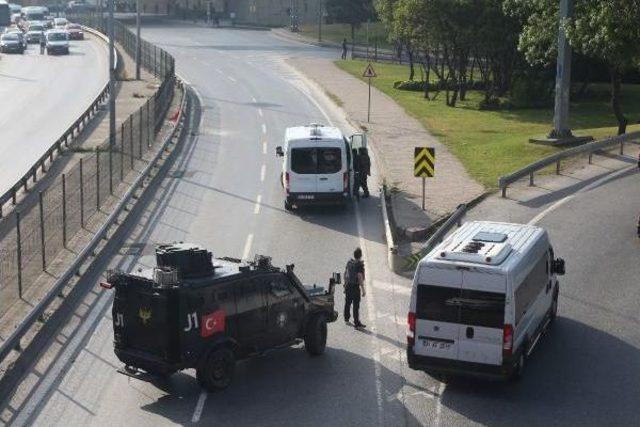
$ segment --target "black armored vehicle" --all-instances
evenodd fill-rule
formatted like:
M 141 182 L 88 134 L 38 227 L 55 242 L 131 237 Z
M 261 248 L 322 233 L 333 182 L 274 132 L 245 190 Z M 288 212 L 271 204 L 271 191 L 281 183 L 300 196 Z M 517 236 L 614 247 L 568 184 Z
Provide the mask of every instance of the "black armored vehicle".
M 246 263 L 230 258 L 213 258 L 211 253 L 192 244 L 160 245 L 156 250 L 157 267 L 132 274 L 111 270 L 101 287 L 116 291 L 112 310 L 115 354 L 125 365 L 123 373 L 133 376 L 166 376 L 183 369 L 195 368 L 200 385 L 211 391 L 227 387 L 232 379 L 236 360 L 244 359 L 272 349 L 290 346 L 303 342 L 308 353 L 315 356 L 324 353 L 327 336 L 327 323 L 337 320 L 337 313 L 334 309 L 334 286 L 340 282 L 339 274 L 334 274 L 327 288 L 315 286 L 303 286 L 294 273 L 294 265 L 288 265 L 284 270 L 273 266 L 269 257 L 257 256 L 253 262 Z

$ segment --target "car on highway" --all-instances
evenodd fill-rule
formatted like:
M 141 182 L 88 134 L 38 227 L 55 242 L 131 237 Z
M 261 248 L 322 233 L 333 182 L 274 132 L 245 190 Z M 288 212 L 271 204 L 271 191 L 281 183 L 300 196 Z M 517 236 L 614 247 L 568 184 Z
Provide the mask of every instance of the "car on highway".
M 435 376 L 460 375 L 490 378 L 518 378 L 522 375 L 527 359 L 532 353 L 542 335 L 557 317 L 559 286 L 557 276 L 565 273 L 565 260 L 556 259 L 547 231 L 539 227 L 527 225 L 474 221 L 462 226 L 421 260 L 415 273 L 408 316 L 407 359 L 410 368 L 424 371 Z
M 48 14 L 45 8 L 38 6 L 29 6 L 21 8 L 21 13 L 25 21 L 43 21 Z
M 276 155 L 283 158 L 281 178 L 285 194 L 284 208 L 291 211 L 293 207 L 316 204 L 336 204 L 344 207 L 351 198 L 354 185 L 352 150 L 361 147 L 366 147 L 366 139 L 360 133 L 351 137 L 351 142 L 347 140 L 339 129 L 318 124 L 312 124 L 305 126 L 286 128 L 284 147 L 280 146 L 276 147 Z M 360 142 L 361 146 L 353 146 L 356 139 Z
M 50 30 L 45 33 L 46 39 L 46 44 L 45 48 L 48 55 L 57 54 L 69 54 L 69 37 L 68 33 L 64 30 L 54 29 L 55 30 Z
M 288 347 L 304 342 L 306 351 L 314 357 L 325 351 L 327 336 L 327 323 L 336 321 L 338 315 L 334 308 L 334 286 L 340 283 L 340 274 L 334 273 L 327 289 L 319 286 L 304 286 L 295 274 L 293 264 L 283 269 L 273 267 L 269 257 L 257 256 L 253 262 L 246 263 L 233 258 L 213 258 L 211 252 L 194 245 L 181 243 L 159 246 L 156 250 L 157 267 L 131 274 L 112 270 L 101 287 L 116 290 L 112 309 L 115 354 L 125 365 L 121 373 L 142 379 L 169 375 L 182 369 L 195 368 L 197 380 L 206 390 L 213 391 L 227 387 L 231 382 L 236 362 L 275 349 Z
M 46 30 L 45 26 L 39 23 L 37 24 L 31 24 L 28 26 L 26 34 L 25 33 L 27 43 L 40 43 L 42 37 L 43 37 Z
M 59 29 L 64 29 L 69 23 L 69 21 L 65 18 L 54 18 L 53 23 L 54 28 Z
M 11 16 L 10 23 L 13 25 L 19 25 L 22 20 L 22 17 L 20 13 L 13 13 Z
M 68 32 L 70 40 L 83 40 L 84 38 L 84 33 L 81 25 L 74 23 L 70 23 L 65 26 L 65 30 Z
M 18 53 L 23 54 L 25 50 L 25 45 L 22 33 L 14 32 L 9 32 L 1 35 L 0 38 L 0 53 Z

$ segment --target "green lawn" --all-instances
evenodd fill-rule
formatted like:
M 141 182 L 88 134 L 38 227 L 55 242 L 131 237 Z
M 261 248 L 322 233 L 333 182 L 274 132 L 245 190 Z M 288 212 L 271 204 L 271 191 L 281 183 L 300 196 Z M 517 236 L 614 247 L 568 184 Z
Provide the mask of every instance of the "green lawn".
M 322 40 L 337 43 L 341 43 L 345 37 L 350 43 L 351 39 L 351 32 L 349 24 L 322 24 Z M 378 47 L 386 49 L 391 48 L 387 40 L 387 32 L 383 24 L 379 22 L 369 23 L 369 42 L 373 48 L 376 38 L 378 41 Z M 318 24 L 308 24 L 300 26 L 300 34 L 313 39 L 317 41 L 318 35 Z M 367 46 L 367 25 L 366 23 L 357 28 L 355 34 L 355 44 Z
M 405 66 L 388 64 L 374 64 L 378 77 L 372 80 L 375 86 L 391 97 L 411 115 L 419 119 L 424 126 L 459 158 L 473 177 L 488 188 L 495 188 L 499 177 L 554 152 L 555 148 L 528 143 L 529 138 L 546 135 L 551 128 L 553 109 L 527 109 L 507 111 L 480 111 L 477 106 L 482 97 L 481 92 L 469 92 L 466 102 L 459 102 L 456 108 L 446 107 L 443 91 L 435 101 L 426 101 L 420 92 L 401 91 L 393 88 L 393 82 L 407 79 L 409 69 Z M 591 135 L 597 138 L 616 134 L 617 128 L 606 93 L 607 85 L 593 87 L 602 94 L 597 100 L 573 103 L 571 107 L 571 126 L 576 135 Z M 624 109 L 631 123 L 637 123 L 640 118 L 640 85 L 625 85 L 624 90 Z M 342 69 L 360 78 L 366 65 L 365 61 L 336 61 L 337 65 Z M 628 131 L 640 130 L 640 125 L 629 126 Z

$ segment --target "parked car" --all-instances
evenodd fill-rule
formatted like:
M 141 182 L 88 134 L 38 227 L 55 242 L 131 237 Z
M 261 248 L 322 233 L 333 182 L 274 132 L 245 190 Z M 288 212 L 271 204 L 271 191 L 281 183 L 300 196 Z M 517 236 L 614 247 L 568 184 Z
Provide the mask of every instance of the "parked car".
M 25 47 L 21 33 L 9 32 L 10 33 L 5 33 L 0 36 L 0 53 L 18 53 L 23 54 L 25 50 Z
M 36 24 L 34 25 L 29 25 L 28 29 L 26 33 L 26 40 L 28 44 L 35 44 L 39 43 L 46 30 L 44 26 L 40 24 Z
M 68 23 L 65 28 L 68 33 L 71 40 L 83 40 L 84 38 L 84 33 L 81 25 L 73 23 Z
M 69 37 L 68 33 L 64 30 L 54 29 L 55 30 L 50 30 L 45 33 L 46 37 L 46 50 L 48 55 L 57 54 L 69 54 Z

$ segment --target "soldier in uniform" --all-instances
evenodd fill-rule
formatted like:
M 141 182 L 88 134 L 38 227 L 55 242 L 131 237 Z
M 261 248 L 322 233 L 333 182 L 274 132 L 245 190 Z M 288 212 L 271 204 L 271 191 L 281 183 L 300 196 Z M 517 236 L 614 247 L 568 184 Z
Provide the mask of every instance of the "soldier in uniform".
M 359 315 L 359 309 L 361 297 L 366 297 L 365 282 L 365 274 L 364 263 L 362 260 L 362 251 L 358 247 L 353 254 L 353 259 L 350 259 L 347 263 L 344 276 L 345 296 L 344 319 L 347 324 L 350 322 L 351 314 L 351 307 L 353 304 L 353 319 L 355 328 L 364 328 L 367 326 L 360 322 Z

